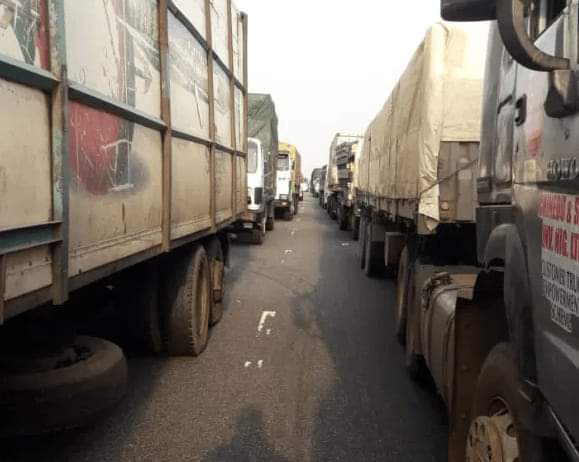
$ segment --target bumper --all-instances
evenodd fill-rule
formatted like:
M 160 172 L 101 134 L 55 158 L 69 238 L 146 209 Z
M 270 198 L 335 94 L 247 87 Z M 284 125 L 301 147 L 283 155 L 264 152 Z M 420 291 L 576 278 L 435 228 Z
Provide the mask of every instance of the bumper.
M 274 207 L 277 208 L 289 208 L 291 205 L 291 201 L 289 200 L 285 200 L 277 199 L 275 200 L 274 201 Z

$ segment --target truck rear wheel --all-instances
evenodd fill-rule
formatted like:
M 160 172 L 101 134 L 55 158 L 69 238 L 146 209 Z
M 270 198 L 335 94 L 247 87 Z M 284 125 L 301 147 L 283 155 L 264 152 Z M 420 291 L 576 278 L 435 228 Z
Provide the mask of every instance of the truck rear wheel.
M 167 351 L 173 356 L 198 356 L 205 350 L 208 340 L 208 333 L 212 301 L 211 292 L 211 281 L 209 263 L 204 247 L 195 245 L 190 249 L 185 249 L 173 261 L 165 289 L 166 317 Z
M 372 224 L 370 221 L 366 226 L 365 246 L 365 250 L 364 252 L 365 256 L 364 269 L 366 276 L 371 278 L 377 276 L 380 270 L 378 261 L 380 257 L 378 250 L 379 246 L 375 244 L 372 240 Z
M 137 268 L 131 269 L 123 283 L 120 299 L 122 313 L 123 329 L 126 334 L 129 349 L 139 354 L 150 355 L 161 353 L 163 349 L 163 336 L 159 305 L 159 270 L 154 264 L 144 264 Z
M 284 210 L 284 219 L 288 221 L 292 221 L 293 219 L 294 214 L 293 213 L 293 209 L 290 207 Z
M 359 246 L 360 268 L 364 270 L 366 262 L 366 232 L 367 220 L 365 217 L 361 217 L 359 231 Z
M 395 307 L 395 334 L 399 344 L 404 346 L 406 341 L 406 328 L 407 306 L 408 294 L 409 272 L 409 258 L 408 247 L 405 246 L 401 254 L 399 262 L 397 281 Z
M 215 325 L 221 320 L 223 313 L 223 301 L 225 289 L 224 275 L 225 269 L 225 262 L 224 253 L 220 242 L 218 238 L 212 238 L 206 246 L 207 257 L 208 255 L 211 272 L 211 282 L 213 301 L 211 312 L 210 321 L 211 326 Z
M 537 462 L 547 460 L 554 460 L 546 456 L 541 439 L 533 435 L 522 426 L 520 420 L 521 408 L 524 404 L 519 393 L 520 383 L 514 352 L 509 344 L 502 343 L 495 346 L 487 356 L 480 373 L 474 398 L 472 418 L 466 444 L 466 462 L 476 462 L 486 460 L 518 460 L 526 462 Z
M 0 436 L 25 436 L 60 431 L 84 426 L 105 413 L 120 400 L 126 391 L 128 378 L 126 361 L 122 351 L 117 345 L 99 338 L 78 336 L 72 338 L 70 344 L 52 352 L 42 351 L 35 357 L 30 358 L 30 352 L 20 358 L 14 351 L 10 351 L 10 357 L 0 356 L 0 416 Z
M 351 214 L 351 222 L 352 238 L 354 241 L 358 241 L 360 234 L 360 217 L 358 217 L 354 214 Z

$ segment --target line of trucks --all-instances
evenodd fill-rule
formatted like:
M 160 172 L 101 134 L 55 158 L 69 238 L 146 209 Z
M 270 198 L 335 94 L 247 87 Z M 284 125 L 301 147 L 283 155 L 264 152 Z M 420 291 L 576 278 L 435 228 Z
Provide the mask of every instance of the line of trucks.
M 396 298 L 392 306 L 396 338 L 405 351 L 405 363 L 410 376 L 417 381 L 433 383 L 445 403 L 449 418 L 449 461 L 579 461 L 579 167 L 579 2 L 572 0 L 440 0 L 443 23 L 435 24 L 428 32 L 383 107 L 362 136 L 350 138 L 339 133 L 332 142 L 327 166 L 313 171 L 309 188 L 342 229 L 350 229 L 359 243 L 360 266 L 368 276 L 389 276 L 396 280 Z
M 271 96 L 247 94 L 247 18 L 231 0 L 121 0 L 113 2 L 66 0 L 0 0 L 0 437 L 37 434 L 82 426 L 103 414 L 122 397 L 129 383 L 124 348 L 140 354 L 200 355 L 208 345 L 209 329 L 223 317 L 224 280 L 231 235 L 247 228 L 256 243 L 261 243 L 267 229 L 273 229 L 276 207 L 290 218 L 298 211 L 300 156 L 295 146 L 278 145 L 277 118 Z

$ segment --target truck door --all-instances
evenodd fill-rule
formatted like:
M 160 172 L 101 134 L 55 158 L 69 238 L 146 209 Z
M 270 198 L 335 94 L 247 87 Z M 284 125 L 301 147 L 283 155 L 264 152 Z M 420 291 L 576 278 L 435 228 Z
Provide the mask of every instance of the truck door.
M 579 325 L 579 158 L 579 112 L 570 109 L 565 115 L 547 115 L 546 108 L 549 92 L 553 90 L 553 74 L 533 71 L 517 65 L 514 110 L 514 175 L 513 202 L 518 211 L 518 230 L 524 241 L 532 296 L 538 385 L 556 413 L 575 439 L 579 443 L 579 393 Z M 559 0 L 537 0 L 532 2 L 529 20 L 529 31 L 537 46 L 548 54 L 571 59 L 571 69 L 577 71 L 577 38 L 578 19 L 575 2 Z

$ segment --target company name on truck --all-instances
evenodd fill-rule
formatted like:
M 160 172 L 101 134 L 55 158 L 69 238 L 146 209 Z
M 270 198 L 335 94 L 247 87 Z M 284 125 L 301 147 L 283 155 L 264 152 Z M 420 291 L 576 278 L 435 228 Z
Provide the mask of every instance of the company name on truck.
M 543 285 L 543 295 L 550 305 L 550 316 L 552 321 L 567 332 L 571 333 L 573 329 L 573 317 L 579 316 L 579 244 L 579 197 L 564 194 L 550 193 L 544 192 L 541 196 L 538 206 L 538 213 L 542 221 L 541 258 L 541 265 Z

